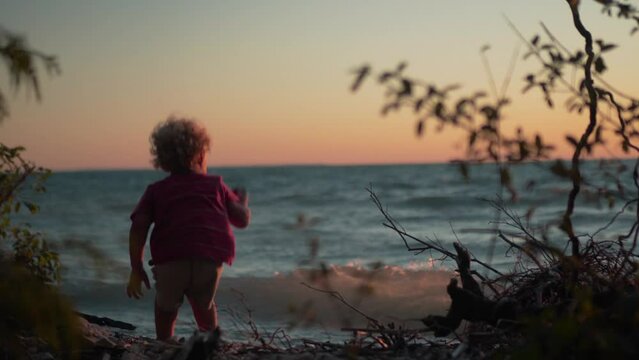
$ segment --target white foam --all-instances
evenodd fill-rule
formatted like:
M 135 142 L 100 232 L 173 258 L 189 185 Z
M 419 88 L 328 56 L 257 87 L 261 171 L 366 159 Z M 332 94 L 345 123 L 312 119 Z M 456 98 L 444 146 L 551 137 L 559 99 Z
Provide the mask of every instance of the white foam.
M 266 328 L 285 327 L 290 324 L 333 331 L 346 326 L 363 326 L 367 323 L 363 317 L 328 295 L 308 288 L 302 282 L 321 289 L 337 291 L 351 304 L 368 315 L 381 321 L 416 327 L 420 325 L 416 320 L 430 314 L 445 313 L 450 301 L 444 289 L 453 275 L 450 271 L 432 268 L 428 262 L 415 263 L 404 267 L 379 264 L 373 267 L 364 265 L 359 261 L 345 266 L 327 266 L 325 274 L 316 269 L 306 268 L 267 277 L 235 277 L 223 276 L 216 297 L 222 326 L 230 330 L 233 326 L 227 310 L 234 309 L 237 314 L 246 315 L 241 296 L 250 309 L 255 323 Z M 65 283 L 62 290 L 72 297 L 81 311 L 131 322 L 139 326 L 136 334 L 153 335 L 153 301 L 155 294 L 153 289 L 146 291 L 143 300 L 133 300 L 126 297 L 124 283 L 119 284 L 80 280 Z M 186 334 L 193 330 L 191 313 L 186 302 L 179 316 L 178 332 Z
M 450 303 L 445 288 L 453 274 L 449 271 L 432 269 L 432 263 L 413 263 L 407 267 L 381 265 L 374 269 L 369 269 L 359 263 L 353 263 L 346 266 L 329 266 L 325 272 L 315 269 L 299 269 L 287 274 L 278 274 L 269 278 L 223 278 L 218 292 L 217 301 L 219 307 L 230 306 L 238 308 L 239 302 L 239 292 L 243 295 L 255 318 L 270 321 L 280 321 L 333 327 L 340 326 L 362 325 L 367 322 L 358 314 L 327 294 L 310 289 L 301 283 L 305 283 L 316 288 L 338 292 L 350 303 L 369 316 L 383 321 L 406 322 L 410 319 L 417 319 L 433 313 L 443 313 Z

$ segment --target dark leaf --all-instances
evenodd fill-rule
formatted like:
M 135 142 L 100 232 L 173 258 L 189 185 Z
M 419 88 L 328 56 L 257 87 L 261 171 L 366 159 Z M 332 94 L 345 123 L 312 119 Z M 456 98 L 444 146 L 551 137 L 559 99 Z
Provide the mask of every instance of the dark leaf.
M 539 41 L 539 35 L 535 35 L 530 42 L 531 42 L 532 45 L 536 47 Z
M 543 93 L 547 95 L 548 93 L 548 86 L 546 82 L 540 82 L 542 83 L 538 83 L 538 85 Z
M 394 73 L 390 72 L 384 72 L 379 76 L 378 80 L 380 83 L 384 83 L 394 76 Z
M 563 161 L 559 160 L 555 160 L 557 161 L 552 165 L 550 169 L 552 173 L 560 177 L 564 177 L 569 178 L 570 176 L 571 171 L 564 165 Z
M 462 162 L 459 163 L 459 169 L 465 181 L 468 181 L 469 179 L 469 168 L 467 163 L 462 161 Z
M 506 98 L 502 98 L 498 101 L 497 106 L 501 108 L 502 107 L 507 105 L 510 104 L 510 99 Z
M 585 149 L 587 154 L 592 154 L 592 145 L 588 143 L 587 142 L 584 146 L 584 150 Z
M 467 104 L 472 105 L 473 105 L 473 101 L 469 100 L 464 98 L 464 99 L 459 100 L 455 106 L 456 112 L 461 115 L 465 114 L 465 113 L 464 109 Z
M 580 63 L 584 55 L 584 53 L 580 51 L 578 51 L 571 57 L 570 57 L 568 61 L 571 63 L 576 65 Z
M 37 206 L 36 204 L 29 202 L 26 201 L 22 203 L 28 208 L 28 209 L 30 213 L 34 214 L 38 212 L 39 210 L 38 204 Z
M 629 168 L 624 164 L 619 164 L 619 165 L 616 170 L 617 170 L 617 173 L 620 174 L 626 171 Z
M 584 79 L 586 78 L 582 79 L 579 85 L 579 91 L 582 92 L 583 92 L 586 87 L 586 79 Z
M 519 144 L 519 160 L 524 161 L 522 160 L 526 160 L 529 157 L 530 153 L 527 142 L 523 141 L 520 141 Z
M 477 137 L 477 132 L 475 131 L 471 131 L 469 134 L 468 145 L 469 147 L 473 147 L 474 143 L 475 144 Z
M 445 120 L 445 116 L 444 111 L 445 113 L 445 108 L 444 103 L 440 102 L 439 102 L 435 105 L 434 112 L 435 116 L 440 119 L 443 120 Z
M 370 72 L 370 67 L 367 65 L 365 65 L 355 71 L 356 77 L 354 82 L 351 87 L 351 91 L 354 92 L 358 90 L 364 80 Z
M 487 93 L 482 91 L 479 91 L 477 92 L 473 95 L 474 100 L 475 99 L 477 99 L 482 98 L 487 96 Z
M 548 106 L 548 107 L 553 108 L 554 105 L 552 99 L 550 97 L 546 97 L 545 100 Z
M 496 120 L 498 116 L 498 114 L 497 109 L 496 109 L 493 107 L 487 105 L 487 106 L 482 107 L 480 110 L 481 113 L 483 113 L 487 120 Z
M 629 18 L 631 13 L 633 9 L 629 4 L 625 4 L 618 2 L 616 3 L 618 10 L 617 17 L 620 18 Z
M 535 137 L 535 146 L 539 154 L 543 149 L 544 147 L 542 138 L 541 137 L 539 134 L 536 134 Z
M 570 135 L 566 135 L 565 139 L 572 145 L 575 147 L 579 146 L 578 145 L 578 141 L 574 137 Z
M 563 62 L 563 57 L 560 52 L 554 52 L 552 50 L 549 54 L 553 62 L 555 62 L 559 63 Z
M 512 186 L 512 178 L 510 172 L 508 168 L 501 168 L 500 171 L 500 180 L 502 185 L 507 187 Z
M 425 102 L 425 99 L 423 98 L 419 98 L 415 103 L 414 110 L 415 112 L 419 112 L 420 111 L 422 107 Z
M 492 126 L 488 125 L 484 125 L 481 127 L 481 131 L 486 132 L 493 133 L 493 134 L 497 132 L 496 128 Z
M 607 68 L 604 61 L 602 57 L 600 56 L 599 58 L 598 56 L 594 63 L 596 73 L 603 73 Z
M 381 115 L 383 116 L 387 115 L 390 111 L 395 110 L 397 110 L 399 106 L 399 104 L 395 102 L 391 103 L 390 103 L 384 106 L 381 111 Z
M 595 134 L 595 138 L 594 142 L 603 144 L 604 142 L 602 136 L 603 127 L 602 126 L 598 126 L 596 129 Z
M 596 40 L 596 44 L 597 43 L 599 47 L 601 52 L 604 52 L 609 51 L 617 47 L 617 45 L 612 43 L 606 43 L 604 42 L 600 39 Z
M 412 95 L 412 83 L 410 80 L 406 79 L 402 79 L 401 84 L 402 82 L 402 89 L 398 92 L 397 96 L 399 97 L 410 96 Z
M 598 87 L 594 87 L 595 92 L 598 98 L 603 100 L 606 96 L 610 94 L 610 92 L 605 89 Z
M 416 132 L 417 136 L 422 136 L 424 131 L 425 120 L 421 120 L 417 122 Z

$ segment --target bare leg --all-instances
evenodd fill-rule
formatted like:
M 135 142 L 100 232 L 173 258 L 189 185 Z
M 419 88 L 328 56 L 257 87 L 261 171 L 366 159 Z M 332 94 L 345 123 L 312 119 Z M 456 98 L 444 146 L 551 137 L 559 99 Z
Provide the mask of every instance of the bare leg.
M 217 308 L 215 302 L 215 296 L 223 270 L 223 263 L 215 263 L 208 261 L 195 261 L 194 264 L 192 279 L 193 283 L 191 288 L 187 289 L 186 296 L 192 308 L 196 322 L 200 331 L 213 332 L 218 326 Z
M 188 301 L 191 305 L 194 316 L 197 324 L 200 331 L 212 331 L 218 327 L 217 314 L 217 308 L 215 302 L 212 302 L 210 306 L 204 306 L 195 302 L 192 298 L 187 296 Z
M 166 341 L 172 337 L 174 333 L 176 318 L 177 320 L 178 310 L 169 311 L 163 310 L 158 307 L 156 302 L 155 307 L 155 317 L 156 335 L 158 340 Z

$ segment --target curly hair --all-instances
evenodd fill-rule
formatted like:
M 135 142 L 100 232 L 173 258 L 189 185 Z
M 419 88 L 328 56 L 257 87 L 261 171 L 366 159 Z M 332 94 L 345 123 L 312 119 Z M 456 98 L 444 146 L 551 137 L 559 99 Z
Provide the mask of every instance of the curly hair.
M 209 150 L 210 146 L 210 139 L 205 128 L 192 119 L 178 118 L 171 116 L 165 121 L 159 123 L 154 129 L 150 136 L 151 147 L 150 151 L 153 157 L 152 162 L 153 166 L 172 173 L 182 173 L 191 171 L 196 164 L 195 163 L 199 155 Z

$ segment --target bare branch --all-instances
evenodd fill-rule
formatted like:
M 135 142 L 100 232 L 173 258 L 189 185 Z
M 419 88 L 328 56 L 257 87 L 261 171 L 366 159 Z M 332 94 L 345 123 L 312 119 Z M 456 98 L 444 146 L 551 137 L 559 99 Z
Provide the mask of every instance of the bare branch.
M 349 303 L 338 291 L 321 289 L 312 286 L 304 282 L 300 284 L 310 289 L 318 292 L 327 294 L 332 297 L 336 299 L 346 306 L 360 315 L 366 319 L 371 324 L 378 329 L 383 329 L 383 326 L 380 321 L 366 314 L 354 306 Z

